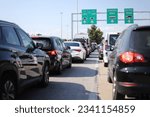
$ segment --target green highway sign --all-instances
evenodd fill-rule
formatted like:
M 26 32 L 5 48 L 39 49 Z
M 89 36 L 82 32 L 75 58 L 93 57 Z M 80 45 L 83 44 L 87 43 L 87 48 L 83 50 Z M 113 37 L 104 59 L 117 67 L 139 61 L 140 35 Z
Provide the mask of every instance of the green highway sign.
M 124 18 L 125 24 L 126 24 L 134 23 L 134 13 L 133 8 L 128 8 L 124 9 Z
M 95 9 L 86 9 L 82 10 L 82 24 L 97 24 L 97 10 Z
M 117 24 L 118 22 L 118 9 L 107 9 L 107 24 Z

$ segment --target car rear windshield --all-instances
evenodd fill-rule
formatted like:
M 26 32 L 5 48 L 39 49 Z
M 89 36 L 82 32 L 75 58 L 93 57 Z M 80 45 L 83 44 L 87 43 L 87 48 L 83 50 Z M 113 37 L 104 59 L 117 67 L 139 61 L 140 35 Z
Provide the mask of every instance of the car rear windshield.
M 119 35 L 120 34 L 111 34 L 109 40 L 110 45 L 115 45 L 115 43 Z
M 78 48 L 79 44 L 80 43 L 65 43 L 66 46 L 77 46 Z
M 35 43 L 39 43 L 43 44 L 43 49 L 48 49 L 49 46 L 50 48 L 50 43 L 49 39 L 45 38 L 33 38 L 33 40 Z
M 1 28 L 0 31 L 0 42 L 2 42 L 1 32 Z
M 150 51 L 150 28 L 149 30 L 145 29 L 147 30 L 136 30 L 132 32 L 133 44 L 134 48 L 141 51 Z

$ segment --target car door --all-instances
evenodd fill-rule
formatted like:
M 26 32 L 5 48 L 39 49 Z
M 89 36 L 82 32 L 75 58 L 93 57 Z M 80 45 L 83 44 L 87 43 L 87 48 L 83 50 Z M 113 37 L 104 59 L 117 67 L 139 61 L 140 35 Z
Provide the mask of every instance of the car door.
M 62 56 L 63 50 L 62 46 L 58 37 L 54 37 L 56 38 L 54 40 L 56 41 L 54 41 L 56 50 L 57 50 L 58 61 L 59 61 L 61 65 L 62 63 Z
M 11 52 L 11 57 L 9 58 L 12 58 L 12 62 L 14 62 L 11 64 L 16 64 L 19 68 L 20 66 L 20 70 L 18 72 L 19 77 L 20 81 L 26 81 L 28 79 L 26 74 L 26 70 L 24 69 L 24 65 L 22 64 L 23 62 L 23 57 L 25 61 L 26 59 L 27 61 L 28 57 L 24 57 L 25 53 L 22 47 L 21 48 L 21 43 L 13 27 L 7 26 L 2 26 L 1 29 L 4 40 L 4 42 L 7 46 L 7 47 Z M 23 83 L 25 82 L 21 82 L 19 83 Z M 7 54 L 6 56 L 8 56 Z
M 43 59 L 42 55 L 38 54 L 40 53 L 39 50 L 38 51 L 35 47 L 35 45 L 32 40 L 24 31 L 20 29 L 16 29 L 17 32 L 19 36 L 22 43 L 22 46 L 24 50 L 24 56 L 22 56 L 22 63 L 26 71 L 26 73 L 29 79 L 32 80 L 33 80 L 40 77 L 42 74 Z
M 63 41 L 61 40 L 60 40 L 63 50 L 62 58 L 63 60 L 63 65 L 65 65 L 65 66 L 70 64 L 71 62 L 71 50 L 67 47 L 65 46 Z

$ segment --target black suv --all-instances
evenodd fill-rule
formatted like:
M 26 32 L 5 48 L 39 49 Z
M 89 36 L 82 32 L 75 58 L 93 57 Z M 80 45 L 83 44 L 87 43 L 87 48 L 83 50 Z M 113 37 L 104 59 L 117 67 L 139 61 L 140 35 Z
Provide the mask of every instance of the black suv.
M 50 67 L 50 71 L 51 73 L 55 73 L 60 74 L 64 67 L 65 68 L 71 68 L 72 64 L 72 59 L 71 52 L 70 48 L 65 46 L 63 40 L 58 37 L 52 36 L 32 36 L 32 38 L 35 42 L 43 44 L 43 46 L 42 50 L 43 50 L 49 55 L 51 62 Z
M 49 81 L 49 63 L 50 61 L 48 55 L 46 55 L 46 53 L 39 49 L 37 48 L 41 47 L 41 44 L 39 44 L 35 45 L 31 38 L 18 26 L 16 24 L 4 21 L 0 21 L 0 98 L 3 99 L 15 99 L 17 95 L 25 86 L 29 86 L 29 84 L 32 84 L 38 81 L 43 86 L 47 86 L 47 85 Z
M 146 96 L 150 94 L 150 26 L 144 26 L 132 25 L 122 32 L 118 39 L 117 40 L 112 52 L 109 57 L 108 64 L 108 80 L 109 82 L 113 82 L 113 99 L 125 99 L 125 95 L 127 97 L 141 97 Z

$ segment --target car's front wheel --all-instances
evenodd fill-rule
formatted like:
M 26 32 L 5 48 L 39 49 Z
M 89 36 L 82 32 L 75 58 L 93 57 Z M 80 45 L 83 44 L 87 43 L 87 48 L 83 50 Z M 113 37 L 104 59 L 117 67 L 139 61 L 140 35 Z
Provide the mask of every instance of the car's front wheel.
M 16 97 L 17 92 L 17 88 L 15 87 L 17 87 L 14 79 L 12 78 L 11 77 L 9 74 L 5 74 L 3 77 L 2 82 L 0 86 L 1 91 L 0 92 L 0 98 L 3 100 L 14 100 Z
M 57 74 L 61 74 L 61 73 L 63 69 L 62 63 L 60 62 L 58 67 L 56 71 Z
M 41 84 L 44 88 L 45 87 L 48 85 L 49 81 L 49 65 L 47 64 L 45 64 L 43 71 L 43 76 L 42 77 Z

